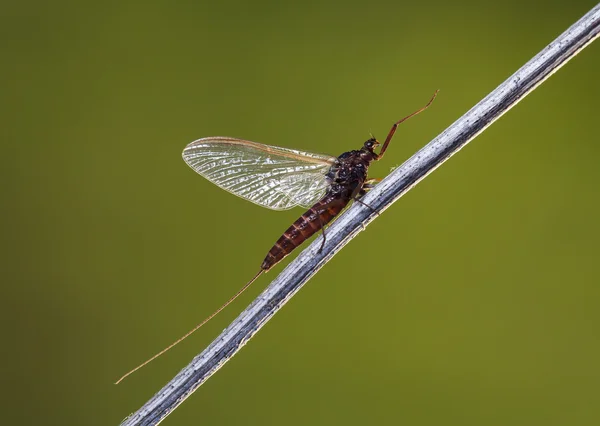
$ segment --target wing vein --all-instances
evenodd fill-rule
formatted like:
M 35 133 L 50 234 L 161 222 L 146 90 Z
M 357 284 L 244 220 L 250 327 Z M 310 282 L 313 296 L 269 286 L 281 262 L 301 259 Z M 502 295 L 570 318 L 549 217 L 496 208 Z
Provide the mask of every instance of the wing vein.
M 262 206 L 276 210 L 284 210 L 299 205 L 311 205 L 324 195 L 329 182 L 326 176 L 329 169 L 337 161 L 335 157 L 266 145 L 238 139 L 221 137 L 199 139 L 191 143 L 183 150 L 183 158 L 192 169 L 220 187 L 240 197 Z

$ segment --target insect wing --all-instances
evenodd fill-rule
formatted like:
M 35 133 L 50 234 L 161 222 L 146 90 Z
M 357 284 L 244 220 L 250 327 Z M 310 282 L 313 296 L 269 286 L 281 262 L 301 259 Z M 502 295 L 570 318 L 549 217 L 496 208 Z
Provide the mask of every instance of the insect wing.
M 238 196 L 265 207 L 276 210 L 286 210 L 298 205 L 306 205 L 318 195 L 323 193 L 327 185 L 326 174 L 329 169 L 336 161 L 335 157 L 266 145 L 239 139 L 223 137 L 211 137 L 197 140 L 189 144 L 183 151 L 183 160 L 195 171 L 222 188 Z M 302 195 L 303 188 L 309 192 Z
M 289 199 L 293 200 L 296 204 L 307 208 L 313 205 L 324 196 L 327 189 L 331 184 L 330 180 L 322 173 L 304 173 L 300 174 L 295 174 L 287 176 L 281 179 L 279 190 L 285 194 Z

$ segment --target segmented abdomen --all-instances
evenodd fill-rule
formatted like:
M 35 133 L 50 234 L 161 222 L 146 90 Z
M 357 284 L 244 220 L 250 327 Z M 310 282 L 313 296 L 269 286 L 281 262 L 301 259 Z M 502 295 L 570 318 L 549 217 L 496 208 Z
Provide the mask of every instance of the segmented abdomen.
M 265 258 L 261 266 L 263 270 L 267 271 L 289 254 L 297 247 L 328 223 L 337 215 L 342 211 L 349 201 L 341 197 L 328 197 L 326 196 L 314 205 L 295 221 L 282 235 L 271 249 Z

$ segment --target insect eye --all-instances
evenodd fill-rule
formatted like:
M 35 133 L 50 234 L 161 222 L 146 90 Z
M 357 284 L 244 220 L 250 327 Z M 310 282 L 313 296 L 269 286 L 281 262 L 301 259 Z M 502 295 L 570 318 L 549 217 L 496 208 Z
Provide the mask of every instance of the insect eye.
M 362 169 L 364 167 L 362 163 L 359 163 L 355 166 L 359 169 Z
M 378 142 L 374 139 L 370 139 L 365 142 L 365 147 L 370 150 L 374 148 L 377 145 L 374 145 Z

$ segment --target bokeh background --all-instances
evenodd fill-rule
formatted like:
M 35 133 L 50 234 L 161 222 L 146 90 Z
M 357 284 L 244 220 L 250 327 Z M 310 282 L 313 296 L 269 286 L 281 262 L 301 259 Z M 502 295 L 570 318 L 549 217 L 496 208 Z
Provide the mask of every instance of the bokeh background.
M 222 303 L 255 273 L 270 246 L 302 210 L 273 212 L 236 198 L 193 173 L 179 157 L 185 144 L 202 136 L 225 135 L 335 155 L 359 147 L 371 132 L 382 139 L 394 121 L 423 105 L 437 88 L 442 90 L 432 109 L 402 125 L 384 160 L 372 167 L 372 176 L 383 176 L 444 129 L 596 4 L 592 1 L 449 2 L 436 0 L 424 2 L 164 2 L 15 2 L 3 4 L 1 49 L 2 303 L 3 424 L 115 425 L 145 402 L 196 355 L 264 288 L 283 267 L 260 279 L 248 293 L 190 339 L 116 387 L 113 383 L 119 376 L 177 338 Z M 600 269 L 598 98 L 600 94 L 600 44 L 592 45 L 379 218 L 330 263 L 229 363 L 165 420 L 164 425 L 365 425 L 600 425 Z

